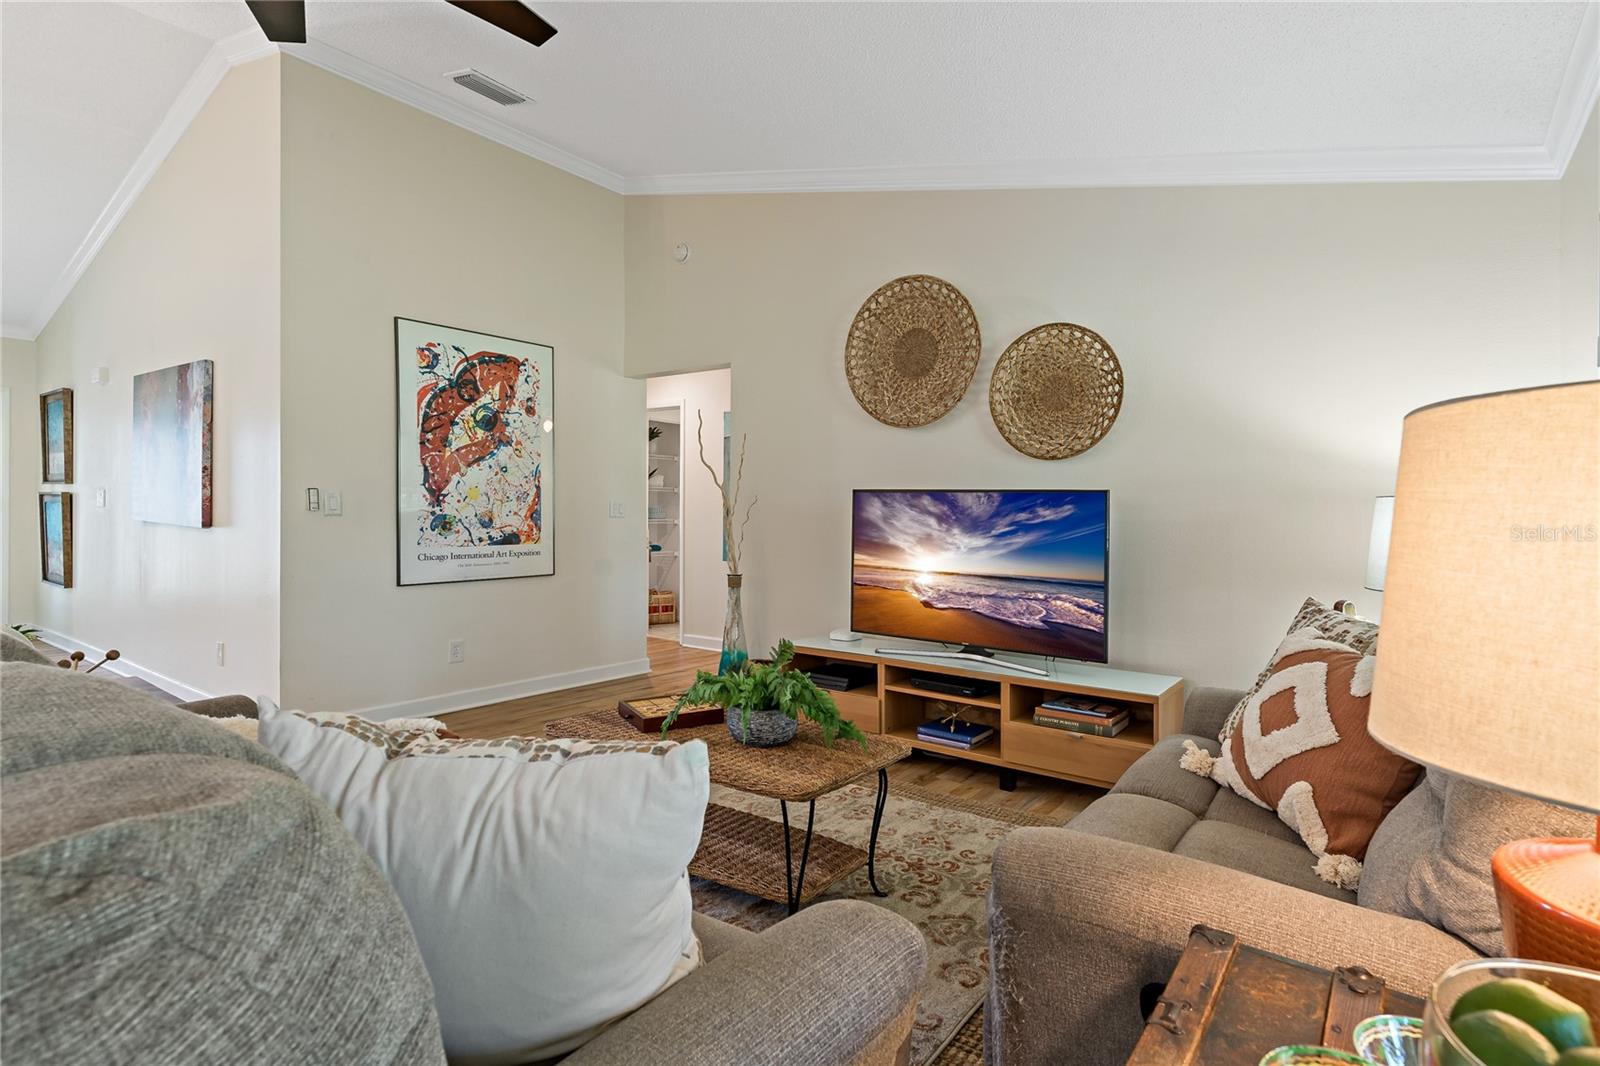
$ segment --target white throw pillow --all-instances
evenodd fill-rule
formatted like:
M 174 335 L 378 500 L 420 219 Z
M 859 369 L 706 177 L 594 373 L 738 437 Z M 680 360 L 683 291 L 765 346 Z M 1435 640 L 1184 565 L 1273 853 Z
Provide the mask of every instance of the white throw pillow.
M 408 914 L 433 983 L 445 1047 L 453 1066 L 524 1062 L 569 1052 L 694 969 L 700 962 L 686 868 L 699 842 L 709 791 L 707 750 L 702 742 L 597 742 L 510 737 L 493 740 L 444 740 L 420 731 L 399 732 L 353 716 L 282 711 L 261 699 L 259 740 L 327 800 L 388 877 Z

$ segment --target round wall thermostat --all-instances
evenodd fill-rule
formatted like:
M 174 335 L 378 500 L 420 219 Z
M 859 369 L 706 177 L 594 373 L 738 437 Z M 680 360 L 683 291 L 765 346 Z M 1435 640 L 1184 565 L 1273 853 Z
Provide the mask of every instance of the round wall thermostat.
M 678 242 L 673 249 L 673 258 L 679 263 L 684 263 L 690 258 L 690 246 L 684 242 Z

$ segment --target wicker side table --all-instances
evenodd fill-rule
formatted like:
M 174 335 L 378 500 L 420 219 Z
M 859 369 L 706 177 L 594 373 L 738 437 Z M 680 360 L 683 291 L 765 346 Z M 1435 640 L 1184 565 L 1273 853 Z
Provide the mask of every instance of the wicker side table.
M 778 801 L 783 825 L 762 817 L 715 804 L 708 805 L 701 844 L 688 869 L 692 874 L 787 906 L 791 914 L 844 877 L 865 865 L 873 893 L 884 896 L 876 883 L 875 848 L 888 793 L 888 766 L 909 756 L 912 747 L 895 738 L 870 734 L 865 751 L 860 745 L 841 740 L 828 748 L 815 724 L 805 720 L 793 741 L 774 748 L 752 748 L 734 741 L 723 723 L 673 730 L 669 738 L 680 741 L 698 739 L 707 743 L 711 782 Z M 873 772 L 877 777 L 877 793 L 868 849 L 861 849 L 813 832 L 816 799 Z M 546 736 L 602 740 L 637 740 L 641 734 L 616 711 L 596 711 L 552 721 L 546 725 Z M 805 831 L 790 825 L 788 805 L 793 801 L 808 804 Z M 783 876 L 778 876 L 781 855 Z

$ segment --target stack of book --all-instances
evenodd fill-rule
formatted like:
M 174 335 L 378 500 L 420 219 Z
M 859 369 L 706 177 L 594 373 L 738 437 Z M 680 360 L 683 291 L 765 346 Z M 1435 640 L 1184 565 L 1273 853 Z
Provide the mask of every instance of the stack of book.
M 938 719 L 926 721 L 917 727 L 917 735 L 919 739 L 947 747 L 962 749 L 970 749 L 979 745 L 995 734 L 991 726 L 960 720 Z
M 1126 707 L 1085 698 L 1064 697 L 1045 702 L 1036 708 L 1033 715 L 1033 723 L 1042 726 L 1096 736 L 1113 737 L 1125 730 L 1131 722 L 1131 716 Z

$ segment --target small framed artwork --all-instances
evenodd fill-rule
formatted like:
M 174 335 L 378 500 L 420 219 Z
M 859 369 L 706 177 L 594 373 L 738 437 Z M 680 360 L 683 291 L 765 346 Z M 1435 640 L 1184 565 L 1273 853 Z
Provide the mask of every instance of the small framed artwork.
M 132 448 L 131 459 L 132 517 L 140 521 L 203 528 L 212 526 L 212 474 L 214 361 L 204 359 L 133 376 Z
M 40 410 L 42 469 L 42 481 L 46 483 L 71 483 L 73 479 L 73 391 L 69 388 L 61 388 L 41 394 L 39 398 Z
M 39 511 L 41 554 L 41 577 L 44 582 L 67 588 L 73 587 L 72 572 L 72 492 L 39 493 Z

